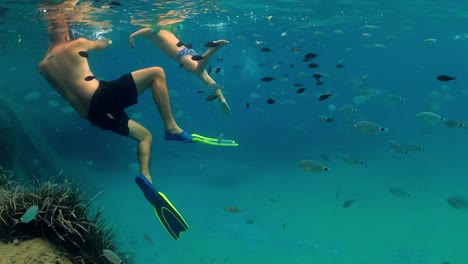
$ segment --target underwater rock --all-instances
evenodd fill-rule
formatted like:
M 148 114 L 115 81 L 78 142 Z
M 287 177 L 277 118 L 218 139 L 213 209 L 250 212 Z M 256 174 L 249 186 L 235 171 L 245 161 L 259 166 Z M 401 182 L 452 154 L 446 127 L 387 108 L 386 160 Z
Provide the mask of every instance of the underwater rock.
M 0 243 L 0 252 L 2 252 L 2 261 L 8 261 L 3 263 L 54 263 L 71 264 L 72 262 L 68 255 L 56 246 L 50 242 L 45 239 L 40 238 L 36 238 L 30 240 L 22 241 L 18 244 L 11 243 L 7 244 Z

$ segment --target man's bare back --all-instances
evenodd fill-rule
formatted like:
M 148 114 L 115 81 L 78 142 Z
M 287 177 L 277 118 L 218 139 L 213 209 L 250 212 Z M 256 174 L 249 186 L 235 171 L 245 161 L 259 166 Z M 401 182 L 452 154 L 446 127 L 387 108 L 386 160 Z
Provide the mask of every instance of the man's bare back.
M 93 41 L 81 38 L 76 40 L 56 45 L 51 45 L 43 60 L 38 64 L 38 70 L 56 91 L 83 117 L 87 118 L 89 106 L 92 97 L 100 84 L 95 78 L 89 67 L 87 57 L 88 51 L 107 47 L 111 43 L 108 41 Z

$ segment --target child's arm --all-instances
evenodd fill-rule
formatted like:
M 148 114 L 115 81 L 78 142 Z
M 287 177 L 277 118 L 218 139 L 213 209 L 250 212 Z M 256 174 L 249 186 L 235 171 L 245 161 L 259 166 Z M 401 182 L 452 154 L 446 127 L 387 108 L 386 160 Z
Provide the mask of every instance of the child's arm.
M 154 33 L 153 29 L 149 28 L 146 28 L 139 30 L 131 34 L 129 38 L 129 43 L 131 48 L 135 48 L 134 39 L 135 37 L 144 36 L 146 37 L 147 36 L 153 33 Z

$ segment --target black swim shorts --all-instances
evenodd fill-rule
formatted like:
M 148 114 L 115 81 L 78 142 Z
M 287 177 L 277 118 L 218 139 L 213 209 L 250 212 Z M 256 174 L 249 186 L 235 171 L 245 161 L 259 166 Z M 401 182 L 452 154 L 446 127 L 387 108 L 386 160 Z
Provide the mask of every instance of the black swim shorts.
M 88 119 L 92 125 L 99 127 L 105 130 L 110 130 L 124 136 L 129 136 L 129 131 L 128 124 L 129 118 L 124 109 L 137 103 L 138 92 L 133 78 L 131 74 L 125 74 L 116 80 L 108 82 L 104 81 L 99 81 L 99 86 L 91 100 L 88 113 Z

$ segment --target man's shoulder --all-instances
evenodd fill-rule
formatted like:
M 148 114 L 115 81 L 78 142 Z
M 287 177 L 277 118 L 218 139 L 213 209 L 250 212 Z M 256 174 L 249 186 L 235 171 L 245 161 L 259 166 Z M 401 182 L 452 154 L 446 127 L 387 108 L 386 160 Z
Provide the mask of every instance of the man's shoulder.
M 73 40 L 68 43 L 69 44 L 73 46 L 80 45 L 82 45 L 90 41 L 91 40 L 89 40 L 85 38 L 78 38 L 74 40 Z

